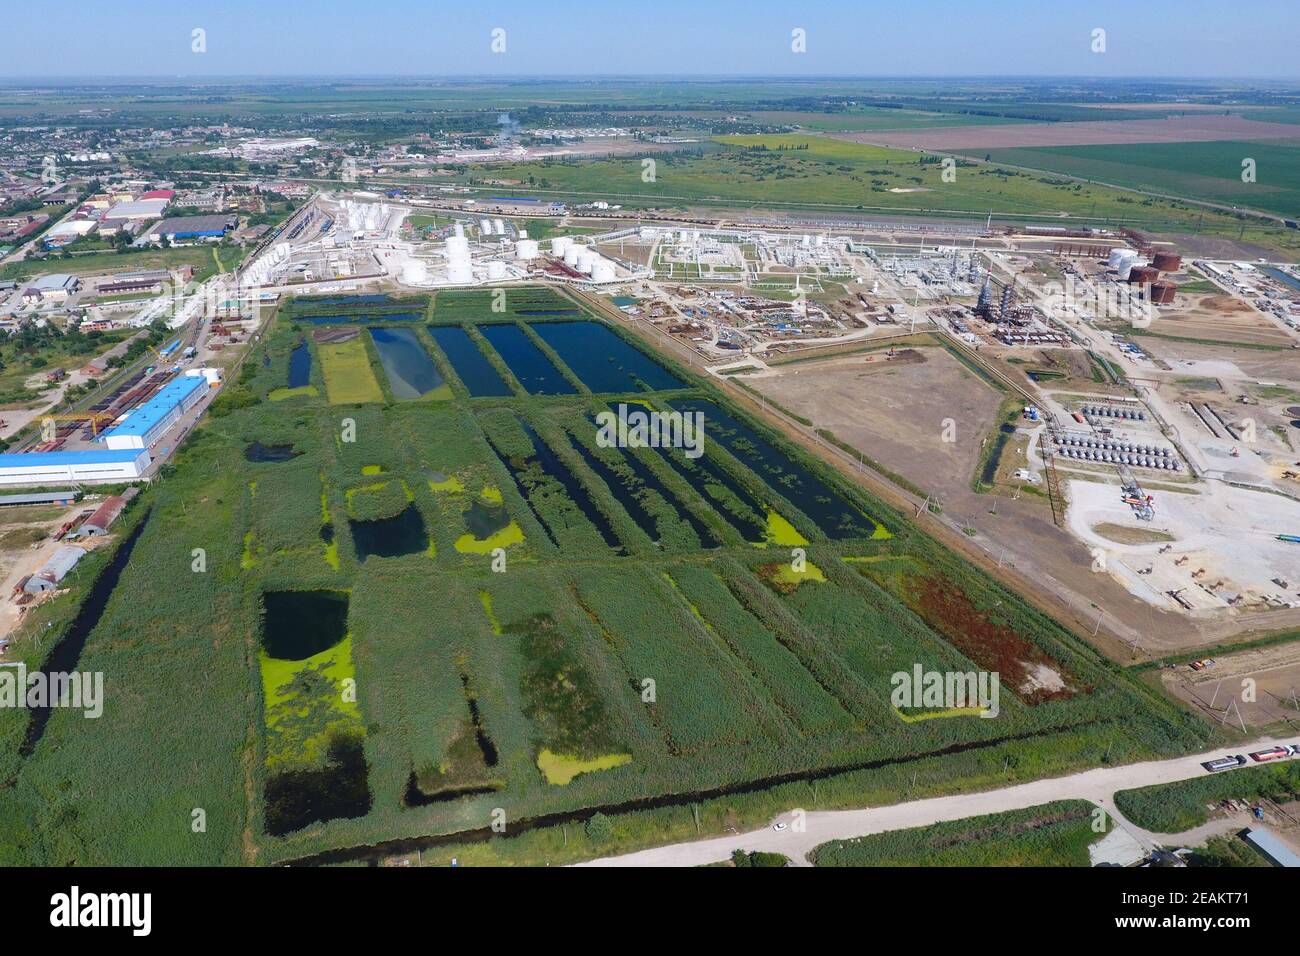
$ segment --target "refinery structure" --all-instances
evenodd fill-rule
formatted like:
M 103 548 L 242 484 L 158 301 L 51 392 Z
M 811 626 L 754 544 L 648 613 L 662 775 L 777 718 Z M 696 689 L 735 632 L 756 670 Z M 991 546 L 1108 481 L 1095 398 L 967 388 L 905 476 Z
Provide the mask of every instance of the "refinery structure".
M 349 290 L 367 282 L 384 282 L 414 289 L 472 286 L 543 278 L 584 287 L 606 286 L 650 276 L 650 270 L 596 251 L 596 243 L 561 235 L 542 242 L 496 218 L 462 216 L 430 237 L 402 227 L 419 208 L 390 202 L 375 194 L 356 193 L 345 196 L 323 194 L 307 205 L 242 269 L 241 283 L 250 287 L 293 288 L 324 292 Z

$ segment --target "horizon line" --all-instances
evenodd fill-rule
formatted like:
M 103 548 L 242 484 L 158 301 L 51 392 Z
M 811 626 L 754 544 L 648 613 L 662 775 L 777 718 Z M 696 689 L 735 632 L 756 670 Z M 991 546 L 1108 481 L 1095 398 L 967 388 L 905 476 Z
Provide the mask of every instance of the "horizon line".
M 858 80 L 997 79 L 1111 81 L 1121 80 L 1274 81 L 1300 83 L 1300 73 L 1293 75 L 1240 74 L 1130 73 L 1102 75 L 1091 74 L 990 72 L 984 73 L 902 73 L 880 74 L 838 73 L 810 74 L 750 73 L 744 72 L 718 73 L 398 73 L 278 73 L 130 74 L 53 74 L 38 77 L 0 75 L 0 83 L 42 83 L 104 81 L 178 81 L 262 80 L 266 81 L 299 80 L 437 80 L 441 81 L 610 80 L 652 79 L 658 81 L 690 82 L 698 80 L 799 81 Z

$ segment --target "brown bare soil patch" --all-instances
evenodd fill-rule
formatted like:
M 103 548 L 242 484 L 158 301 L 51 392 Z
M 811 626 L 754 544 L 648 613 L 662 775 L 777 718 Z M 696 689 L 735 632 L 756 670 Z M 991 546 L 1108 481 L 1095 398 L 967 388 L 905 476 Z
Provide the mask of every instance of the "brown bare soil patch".
M 1010 628 L 991 621 L 985 613 L 974 606 L 966 595 L 943 580 L 933 577 L 915 579 L 915 592 L 908 600 L 909 605 L 961 652 L 981 667 L 1002 675 L 1003 684 L 1010 686 L 1025 703 L 1033 705 L 1049 700 L 1064 700 L 1076 695 L 1068 676 L 1062 672 L 1060 665 L 1045 654 L 1035 645 Z M 1043 666 L 1061 676 L 1064 686 L 1056 690 L 1036 685 L 1035 674 Z M 1034 688 L 1025 692 L 1026 686 Z

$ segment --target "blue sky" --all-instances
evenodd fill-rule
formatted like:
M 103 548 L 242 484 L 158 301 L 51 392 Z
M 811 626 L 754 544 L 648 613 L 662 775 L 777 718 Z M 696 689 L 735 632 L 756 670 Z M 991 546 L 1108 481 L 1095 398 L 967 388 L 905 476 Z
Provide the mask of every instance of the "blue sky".
M 19 41 L 6 43 L 0 74 L 21 79 L 78 76 L 686 74 L 777 75 L 995 75 L 1297 77 L 1298 0 L 1263 0 L 1235 5 L 1216 0 L 812 0 L 534 0 L 500 3 L 434 0 L 183 0 L 45 0 L 4 3 L 5 32 Z M 791 53 L 791 30 L 807 30 L 807 53 Z M 491 52 L 491 30 L 506 30 L 506 53 Z M 1092 30 L 1106 29 L 1106 53 L 1091 52 Z M 207 53 L 191 51 L 194 29 L 206 30 Z

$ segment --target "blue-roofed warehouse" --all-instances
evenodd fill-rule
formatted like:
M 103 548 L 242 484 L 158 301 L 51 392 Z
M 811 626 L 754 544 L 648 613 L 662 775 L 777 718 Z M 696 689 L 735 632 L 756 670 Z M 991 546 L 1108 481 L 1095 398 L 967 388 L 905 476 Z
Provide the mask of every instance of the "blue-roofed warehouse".
M 102 438 L 107 447 L 114 450 L 148 448 L 158 439 L 207 393 L 209 385 L 203 375 L 180 375 L 170 381 L 145 402 L 128 413 L 120 423 L 103 434 Z
M 66 451 L 0 454 L 0 485 L 13 486 L 53 486 L 69 484 L 116 483 L 135 480 L 141 477 L 151 461 L 149 450 L 142 448 L 112 450 L 100 449 L 80 451 Z

